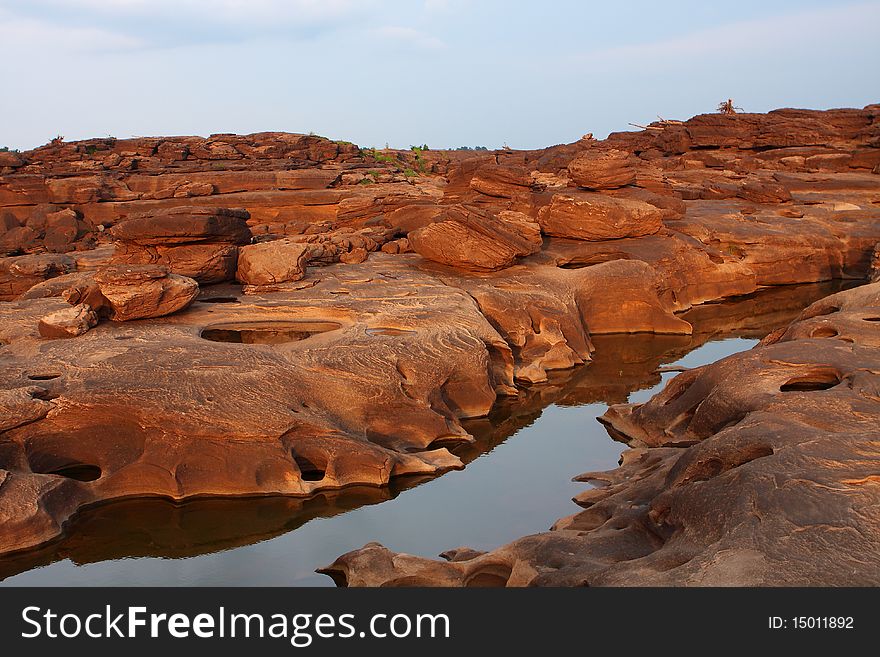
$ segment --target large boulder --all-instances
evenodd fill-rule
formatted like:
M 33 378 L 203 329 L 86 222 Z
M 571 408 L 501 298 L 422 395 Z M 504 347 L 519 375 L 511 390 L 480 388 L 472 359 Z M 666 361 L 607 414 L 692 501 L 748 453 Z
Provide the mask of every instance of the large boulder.
M 439 221 L 409 233 L 409 247 L 429 260 L 464 269 L 491 271 L 505 268 L 513 264 L 516 258 L 537 252 L 541 247 L 540 227 L 528 216 L 520 212 L 504 211 L 495 215 L 473 206 L 458 205 L 449 207 L 438 217 Z
M 261 286 L 301 280 L 304 276 L 311 249 L 311 244 L 297 242 L 287 239 L 282 239 L 242 247 L 239 252 L 236 279 L 243 284 Z
M 173 273 L 192 278 L 201 283 L 214 283 L 233 279 L 237 268 L 238 246 L 250 243 L 251 233 L 246 222 L 250 215 L 246 210 L 221 208 L 181 206 L 138 216 L 116 225 L 111 232 L 117 246 L 112 262 L 120 264 L 163 264 Z
M 96 273 L 94 278 L 107 304 L 105 312 L 111 320 L 123 321 L 164 316 L 182 309 L 189 305 L 199 293 L 199 286 L 195 280 L 169 272 L 167 267 L 156 265 L 114 265 Z
M 43 241 L 45 248 L 50 252 L 62 253 L 72 250 L 74 242 L 86 232 L 86 227 L 77 212 L 70 208 L 46 214 L 46 226 Z
M 662 226 L 662 210 L 646 202 L 630 198 L 611 197 L 596 193 L 582 192 L 554 195 L 550 204 L 541 209 L 538 215 L 538 222 L 543 232 L 548 235 L 590 241 L 596 241 L 649 235 L 657 232 Z
M 613 189 L 632 184 L 636 181 L 636 169 L 630 154 L 617 149 L 597 150 L 590 149 L 572 160 L 568 167 L 571 180 L 581 187 L 594 190 Z
M 528 192 L 532 182 L 529 172 L 521 166 L 485 164 L 477 169 L 469 184 L 472 189 L 488 196 L 504 198 L 511 198 L 524 192 Z

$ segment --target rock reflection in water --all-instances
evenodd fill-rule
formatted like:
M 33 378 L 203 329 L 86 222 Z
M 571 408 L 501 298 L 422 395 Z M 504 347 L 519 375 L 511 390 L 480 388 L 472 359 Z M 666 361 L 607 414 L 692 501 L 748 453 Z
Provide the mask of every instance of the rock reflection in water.
M 82 564 L 136 557 L 184 558 L 227 550 L 265 540 L 296 529 L 317 517 L 331 517 L 353 509 L 393 499 L 403 490 L 421 483 L 426 478 L 406 477 L 386 488 L 355 487 L 324 493 L 308 498 L 276 497 L 226 498 L 205 498 L 179 503 L 160 498 L 129 499 L 95 506 L 79 514 L 72 522 L 65 537 L 40 549 L 0 558 L 0 579 L 63 559 Z
M 155 557 L 177 559 L 251 547 L 297 530 L 314 519 L 332 517 L 366 506 L 387 502 L 392 524 L 406 524 L 408 516 L 395 506 L 413 493 L 391 502 L 402 491 L 433 479 L 422 477 L 396 479 L 393 488 L 351 488 L 306 499 L 271 497 L 236 499 L 202 499 L 179 504 L 160 499 L 125 500 L 93 507 L 79 514 L 67 527 L 66 537 L 42 548 L 0 559 L 0 578 L 10 578 L 9 584 L 49 583 L 63 586 L 67 564 L 57 564 L 45 573 L 54 572 L 51 582 L 27 572 L 22 581 L 12 575 L 67 559 L 76 564 L 94 564 L 128 558 Z M 730 338 L 759 338 L 792 320 L 808 304 L 843 287 L 838 282 L 776 288 L 743 298 L 698 307 L 682 315 L 695 326 L 692 336 L 639 334 L 593 336 L 595 351 L 591 364 L 570 370 L 553 372 L 548 383 L 523 388 L 518 397 L 500 399 L 488 417 L 465 422 L 476 442 L 455 448 L 465 464 L 486 456 L 485 468 L 494 468 L 491 452 L 523 429 L 539 421 L 547 406 L 568 407 L 591 405 L 591 411 L 606 404 L 626 401 L 634 392 L 649 390 L 663 381 L 658 368 L 676 361 L 709 341 Z M 504 491 L 496 490 L 506 475 L 497 480 L 481 479 L 481 499 L 469 499 L 473 513 L 482 518 L 480 531 L 462 517 L 462 533 L 481 533 L 488 548 L 527 532 L 545 529 L 561 512 L 548 512 L 539 504 L 534 509 L 516 508 L 514 515 L 535 514 L 523 520 L 523 527 L 510 527 L 510 515 L 505 519 L 488 507 L 488 500 L 502 498 Z M 310 567 L 318 567 L 343 552 L 371 540 L 386 540 L 388 531 L 358 520 L 343 544 L 338 536 L 332 546 L 309 545 L 309 538 L 293 540 L 294 549 L 308 555 L 326 550 Z M 421 533 L 419 540 L 445 549 L 457 541 L 441 523 L 427 523 L 421 527 L 400 528 L 400 532 Z M 577 461 L 584 447 L 574 454 L 553 452 L 549 457 L 569 462 L 562 468 L 570 477 L 592 466 Z M 140 583 L 151 583 L 164 577 L 147 558 L 130 562 L 126 572 L 143 563 Z M 436 494 L 439 507 L 450 504 L 449 492 L 436 480 L 432 486 L 421 488 L 422 498 Z M 557 489 L 540 477 L 560 477 L 558 472 L 544 473 L 539 469 L 534 472 L 539 484 L 558 496 Z M 585 431 L 599 430 L 590 411 L 578 419 Z M 247 584 L 255 582 L 236 580 L 225 568 L 220 581 L 198 583 Z M 545 446 L 533 436 L 527 450 L 557 449 L 553 445 Z M 281 552 L 272 556 L 282 562 L 298 559 L 298 554 Z M 332 583 L 318 576 L 297 583 Z M 288 580 L 268 577 L 260 582 L 287 584 Z M 466 476 L 471 467 L 461 473 L 452 473 L 442 478 Z M 398 541 L 387 540 L 392 546 L 407 548 Z M 463 542 L 476 545 L 482 541 L 464 538 Z M 565 497 L 555 501 L 565 506 Z M 274 550 L 291 550 L 289 545 Z

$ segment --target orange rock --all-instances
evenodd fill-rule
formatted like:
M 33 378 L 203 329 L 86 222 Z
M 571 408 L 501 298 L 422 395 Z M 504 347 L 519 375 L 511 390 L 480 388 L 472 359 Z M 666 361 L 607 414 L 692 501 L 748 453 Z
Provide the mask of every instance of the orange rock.
M 51 339 L 76 337 L 81 335 L 97 324 L 98 319 L 91 307 L 86 304 L 79 304 L 61 310 L 55 311 L 41 318 L 38 325 L 39 332 L 42 337 Z
M 455 267 L 492 271 L 510 266 L 517 258 L 538 251 L 541 245 L 540 230 L 534 222 L 520 213 L 504 216 L 494 216 L 473 206 L 450 206 L 444 210 L 441 220 L 409 233 L 409 244 L 415 252 L 430 260 Z
M 538 222 L 546 235 L 591 241 L 615 239 L 648 235 L 655 233 L 662 227 L 661 212 L 657 207 L 635 199 L 611 197 L 595 193 L 583 192 L 577 192 L 569 194 L 556 194 L 549 205 L 541 209 L 538 215 Z
M 308 245 L 287 240 L 274 240 L 241 247 L 239 251 L 236 278 L 241 283 L 251 285 L 268 285 L 299 280 L 304 277 L 311 250 Z
M 171 273 L 165 267 L 153 265 L 113 265 L 97 272 L 94 277 L 102 295 L 106 298 L 108 305 L 108 316 L 115 321 L 126 321 L 167 315 L 186 307 L 198 296 L 199 288 L 195 280 Z
M 568 166 L 568 171 L 572 181 L 584 188 L 596 190 L 619 188 L 634 183 L 636 178 L 636 171 L 631 155 L 623 151 L 612 149 L 608 150 L 590 149 L 573 160 Z

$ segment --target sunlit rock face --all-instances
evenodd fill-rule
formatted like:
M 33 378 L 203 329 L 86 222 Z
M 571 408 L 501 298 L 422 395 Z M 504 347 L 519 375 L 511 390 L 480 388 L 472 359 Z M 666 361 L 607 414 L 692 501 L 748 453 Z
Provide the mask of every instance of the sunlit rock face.
M 703 117 L 592 141 L 521 152 L 371 151 L 313 136 L 276 133 L 54 143 L 0 162 L 0 360 L 0 553 L 30 548 L 57 537 L 76 511 L 104 500 L 153 495 L 179 500 L 203 496 L 282 495 L 304 497 L 353 485 L 384 486 L 401 475 L 435 475 L 463 465 L 449 449 L 473 441 L 462 420 L 486 416 L 496 403 L 594 357 L 594 336 L 643 332 L 688 337 L 694 329 L 679 313 L 701 303 L 754 292 L 766 286 L 868 276 L 880 232 L 878 217 L 878 109 Z M 625 468 L 653 467 L 638 494 L 654 500 L 682 454 L 740 426 L 731 422 L 763 412 L 784 423 L 784 411 L 767 403 L 834 391 L 858 374 L 839 346 L 870 350 L 862 331 L 848 344 L 842 327 L 816 327 L 819 347 L 805 347 L 790 336 L 764 348 L 791 359 L 822 355 L 828 362 L 799 382 L 799 361 L 781 371 L 744 359 L 696 382 L 664 411 L 615 409 L 608 426 L 644 451 L 628 456 Z M 471 572 L 449 564 L 438 566 L 437 582 L 575 583 L 548 573 L 532 558 Z M 720 459 L 719 482 L 778 456 L 773 441 Z M 751 544 L 714 570 L 694 556 L 692 577 L 738 571 L 770 575 Z M 559 535 L 575 541 L 607 513 L 599 506 Z M 665 582 L 679 567 L 646 566 L 645 581 Z M 761 379 L 739 394 L 726 388 L 757 371 Z M 624 566 L 608 567 L 601 581 L 622 582 Z M 688 405 L 716 387 L 723 402 Z M 646 545 L 646 533 L 625 554 L 659 552 Z M 463 551 L 450 563 L 466 565 Z M 592 569 L 583 578 L 602 583 Z

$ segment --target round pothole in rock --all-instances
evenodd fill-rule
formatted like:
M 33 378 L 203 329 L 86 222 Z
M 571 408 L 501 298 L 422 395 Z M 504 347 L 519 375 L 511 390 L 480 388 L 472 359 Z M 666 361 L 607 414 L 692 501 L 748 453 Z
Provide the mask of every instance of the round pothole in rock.
M 102 471 L 100 467 L 89 464 L 74 462 L 58 465 L 51 465 L 47 467 L 31 466 L 33 473 L 59 476 L 83 482 L 90 482 L 99 479 L 102 475 Z
M 200 334 L 202 338 L 210 341 L 246 344 L 280 344 L 304 340 L 314 335 L 339 329 L 341 324 L 329 321 L 303 321 L 271 321 L 216 325 L 205 329 Z
M 297 447 L 291 450 L 291 455 L 300 471 L 300 475 L 303 481 L 309 481 L 314 482 L 321 481 L 326 477 L 326 473 L 328 462 L 326 455 L 317 451 L 311 450 L 300 451 Z
M 841 377 L 836 372 L 824 370 L 812 371 L 792 378 L 780 386 L 780 392 L 807 392 L 827 390 L 841 384 Z
M 200 303 L 222 304 L 229 303 L 238 303 L 240 302 L 238 298 L 229 296 L 217 296 L 219 297 L 214 297 L 198 299 Z
M 810 338 L 829 338 L 836 337 L 840 334 L 835 328 L 827 326 L 822 326 L 814 329 L 810 334 Z
M 410 330 L 387 327 L 379 327 L 377 328 L 368 328 L 365 330 L 368 335 L 375 336 L 377 335 L 388 336 L 415 335 L 417 331 Z

